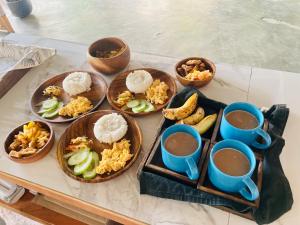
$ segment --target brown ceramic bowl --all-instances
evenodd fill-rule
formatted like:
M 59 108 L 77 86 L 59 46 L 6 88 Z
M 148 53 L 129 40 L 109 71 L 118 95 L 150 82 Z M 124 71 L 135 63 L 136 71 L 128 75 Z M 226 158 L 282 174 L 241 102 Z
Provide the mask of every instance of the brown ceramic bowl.
M 9 154 L 10 151 L 9 146 L 13 141 L 14 140 L 14 136 L 18 134 L 19 132 L 23 130 L 23 125 L 27 124 L 30 122 L 29 121 L 19 126 L 12 131 L 10 132 L 5 141 L 4 146 L 5 151 L 8 157 L 13 161 L 20 163 L 31 163 L 41 159 L 47 155 L 51 149 L 54 143 L 55 137 L 54 132 L 52 128 L 48 123 L 41 121 L 33 121 L 40 123 L 44 129 L 46 129 L 50 134 L 50 136 L 46 144 L 34 154 L 26 157 L 18 158 L 10 157 Z
M 207 85 L 213 78 L 215 74 L 216 70 L 215 64 L 209 60 L 204 58 L 196 57 L 188 57 L 190 58 L 186 58 L 180 61 L 176 64 L 175 69 L 176 76 L 179 82 L 184 86 L 188 86 L 201 87 Z M 199 59 L 203 61 L 206 65 L 206 66 L 210 71 L 212 73 L 212 77 L 210 79 L 202 80 L 194 80 L 194 81 L 186 79 L 186 78 L 179 74 L 177 68 L 182 67 L 180 66 L 189 60 L 191 60 L 192 59 Z
M 114 37 L 108 37 L 96 41 L 96 42 L 92 43 L 88 49 L 87 58 L 88 56 L 88 61 L 93 68 L 97 71 L 103 74 L 108 75 L 114 74 L 119 72 L 125 69 L 129 63 L 130 59 L 130 51 L 128 45 L 121 40 L 121 39 Z M 119 49 L 121 48 L 121 51 L 116 55 L 112 57 L 108 58 L 101 58 L 96 56 L 96 51 L 109 51 Z

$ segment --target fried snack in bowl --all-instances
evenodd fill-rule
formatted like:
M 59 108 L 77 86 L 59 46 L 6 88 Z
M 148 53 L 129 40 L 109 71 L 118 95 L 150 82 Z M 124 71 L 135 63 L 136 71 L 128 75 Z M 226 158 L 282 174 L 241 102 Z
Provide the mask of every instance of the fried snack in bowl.
M 133 94 L 129 91 L 127 90 L 122 92 L 118 95 L 118 96 L 116 100 L 114 101 L 118 106 L 122 107 L 126 105 L 126 104 L 130 101 L 134 98 Z
M 70 143 L 66 148 L 67 151 L 76 152 L 82 149 L 87 148 L 92 148 L 93 142 L 92 140 L 85 136 L 81 136 L 83 137 L 79 137 L 71 139 Z
M 176 77 L 180 83 L 184 86 L 190 86 L 201 87 L 207 85 L 213 78 L 215 74 L 216 70 L 215 64 L 209 60 L 204 58 L 196 57 L 192 57 L 181 60 L 177 63 L 175 67 Z
M 62 94 L 62 88 L 58 86 L 51 85 L 44 89 L 43 94 L 43 95 L 54 96 L 58 97 L 59 96 Z
M 23 163 L 33 162 L 45 156 L 50 150 L 54 142 L 54 134 L 52 129 L 49 124 L 41 121 L 30 121 L 16 128 L 10 133 L 6 139 L 5 144 L 5 150 L 11 160 Z

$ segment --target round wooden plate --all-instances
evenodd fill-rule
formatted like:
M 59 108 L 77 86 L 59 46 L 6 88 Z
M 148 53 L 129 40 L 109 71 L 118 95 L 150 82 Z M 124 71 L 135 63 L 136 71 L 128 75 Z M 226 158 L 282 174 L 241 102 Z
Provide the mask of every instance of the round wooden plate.
M 86 113 L 96 110 L 95 109 L 102 103 L 105 98 L 105 94 L 107 90 L 107 85 L 105 80 L 101 76 L 94 73 L 87 71 L 78 70 L 74 71 L 69 71 L 53 77 L 47 80 L 40 85 L 34 92 L 31 99 L 31 109 L 34 114 L 41 119 L 50 122 L 56 123 L 60 123 L 69 122 L 74 120 L 79 117 L 69 117 L 57 116 L 50 119 L 43 118 L 40 114 L 36 113 L 40 110 L 40 106 L 36 106 L 40 103 L 50 97 L 43 95 L 43 90 L 47 87 L 53 85 L 57 86 L 62 87 L 62 82 L 66 76 L 73 72 L 86 72 L 90 74 L 92 82 L 91 89 L 90 91 L 82 93 L 76 96 L 82 96 L 87 98 L 93 103 L 93 108 Z M 70 101 L 71 97 L 70 95 L 63 91 L 61 96 L 57 97 L 62 101 L 66 104 Z
M 162 71 L 156 69 L 150 68 L 139 68 L 141 69 L 136 69 L 127 71 L 120 74 L 113 80 L 108 88 L 107 94 L 107 98 L 110 105 L 115 109 L 126 113 L 133 116 L 140 116 L 147 115 L 151 113 L 156 112 L 160 110 L 166 106 L 174 95 L 176 94 L 177 88 L 175 81 L 175 79 L 173 78 L 168 74 Z M 148 72 L 152 75 L 154 81 L 156 79 L 160 79 L 160 81 L 164 81 L 169 87 L 169 89 L 167 93 L 168 95 L 168 99 L 164 104 L 160 105 L 154 105 L 156 109 L 155 111 L 149 112 L 145 112 L 135 113 L 130 110 L 124 110 L 120 107 L 114 102 L 117 98 L 120 93 L 126 90 L 128 90 L 126 86 L 126 79 L 127 75 L 136 70 L 144 70 Z M 145 98 L 145 96 L 139 94 L 138 97 L 140 99 Z
M 139 126 L 136 120 L 129 116 L 124 113 L 111 110 L 100 110 L 95 112 L 85 115 L 79 118 L 71 124 L 65 131 L 62 135 L 58 143 L 57 148 L 57 158 L 62 169 L 67 175 L 79 181 L 89 183 L 96 183 L 105 181 L 113 178 L 121 174 L 129 168 L 134 162 L 137 158 L 139 154 L 141 148 L 142 140 L 142 134 Z M 130 141 L 131 145 L 130 147 L 130 151 L 133 156 L 127 163 L 124 168 L 116 172 L 112 172 L 109 174 L 97 175 L 94 179 L 86 180 L 79 176 L 74 176 L 72 168 L 67 165 L 67 160 L 63 158 L 63 154 L 68 153 L 65 150 L 69 143 L 71 139 L 76 137 L 85 136 L 92 140 L 93 140 L 93 145 L 92 150 L 98 153 L 101 161 L 101 152 L 106 148 L 111 148 L 112 145 L 101 143 L 96 139 L 93 132 L 93 128 L 96 121 L 103 116 L 112 113 L 117 113 L 122 115 L 126 119 L 128 126 L 128 130 L 124 138 Z
M 40 123 L 43 128 L 47 130 L 50 134 L 49 138 L 46 144 L 34 154 L 26 157 L 20 158 L 16 158 L 9 156 L 10 148 L 9 150 L 9 145 L 13 142 L 14 138 L 14 136 L 18 134 L 19 132 L 23 130 L 24 125 L 29 123 L 29 121 L 19 126 L 9 133 L 4 143 L 4 148 L 8 158 L 15 162 L 22 163 L 31 163 L 41 159 L 47 155 L 51 149 L 54 143 L 55 137 L 54 132 L 50 124 L 47 123 L 42 121 L 33 121 Z

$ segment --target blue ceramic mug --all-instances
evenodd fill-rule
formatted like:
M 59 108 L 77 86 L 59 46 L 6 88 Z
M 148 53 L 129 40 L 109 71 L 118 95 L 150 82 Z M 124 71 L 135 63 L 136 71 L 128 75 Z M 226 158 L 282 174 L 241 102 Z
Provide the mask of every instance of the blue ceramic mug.
M 271 144 L 271 139 L 268 133 L 263 130 L 262 127 L 264 123 L 264 117 L 261 111 L 255 106 L 251 104 L 244 102 L 237 102 L 227 106 L 224 110 L 223 113 L 220 130 L 223 139 L 235 139 L 243 142 L 246 144 L 251 145 L 256 148 L 260 149 L 264 149 L 268 148 Z M 258 126 L 253 129 L 241 129 L 232 125 L 227 121 L 226 116 L 229 112 L 234 111 L 236 110 L 240 110 L 248 112 L 256 118 L 258 122 Z M 258 142 L 257 139 L 258 137 L 262 137 L 264 141 L 263 144 Z
M 197 163 L 200 157 L 202 148 L 202 140 L 200 135 L 197 131 L 197 130 L 190 126 L 182 124 L 177 124 L 172 126 L 171 126 L 164 131 L 161 137 L 161 147 L 162 159 L 165 166 L 170 169 L 174 171 L 182 173 L 186 173 L 191 180 L 195 180 L 199 178 L 199 172 L 198 168 Z M 193 136 L 196 140 L 198 144 L 198 146 L 196 150 L 191 154 L 190 155 L 178 156 L 171 153 L 165 148 L 165 142 L 168 137 L 172 134 L 176 133 L 178 132 L 182 132 L 187 133 Z
M 248 200 L 253 201 L 259 197 L 259 192 L 257 187 L 251 178 L 256 165 L 256 161 L 255 156 L 252 150 L 245 144 L 239 141 L 235 140 L 228 139 L 219 142 L 215 144 L 210 153 L 209 158 L 208 175 L 210 180 L 213 184 L 215 186 L 221 190 L 227 192 L 235 193 L 239 193 Z M 239 176 L 232 176 L 223 172 L 215 165 L 214 160 L 214 155 L 219 151 L 225 148 L 232 148 L 242 153 L 246 156 L 249 161 L 250 165 L 250 170 L 245 175 Z

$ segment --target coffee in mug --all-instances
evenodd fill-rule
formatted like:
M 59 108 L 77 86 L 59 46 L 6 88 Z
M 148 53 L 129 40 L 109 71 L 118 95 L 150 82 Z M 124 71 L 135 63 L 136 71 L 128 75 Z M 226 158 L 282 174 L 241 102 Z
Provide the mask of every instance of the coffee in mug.
M 223 148 L 216 152 L 213 158 L 215 164 L 218 169 L 224 173 L 229 175 L 232 176 L 242 176 L 248 173 L 250 169 L 250 163 L 248 159 L 244 154 L 237 150 L 233 148 Z
M 258 149 L 266 149 L 270 146 L 272 141 L 270 136 L 267 132 L 263 130 L 264 116 L 262 112 L 254 105 L 244 102 L 237 102 L 229 105 L 225 107 L 223 113 L 221 121 L 220 129 L 220 133 L 223 139 L 233 139 L 241 141 L 246 144 L 254 147 Z M 258 142 L 258 138 L 262 139 L 264 143 Z
M 252 129 L 258 127 L 259 123 L 255 116 L 248 112 L 243 110 L 235 110 L 230 112 L 225 116 L 228 122 L 235 127 L 242 129 L 247 129 L 245 130 Z
M 200 135 L 198 131 L 194 128 L 188 125 L 182 124 L 176 124 L 169 127 L 162 133 L 160 143 L 162 160 L 164 164 L 167 168 L 176 172 L 183 173 L 187 175 L 190 180 L 197 180 L 199 177 L 199 169 L 197 164 L 201 155 L 202 149 L 202 140 Z
M 197 141 L 191 134 L 183 132 L 176 132 L 167 137 L 164 144 L 167 151 L 171 153 L 172 154 L 179 156 L 189 155 L 193 153 L 197 148 L 198 147 L 198 143 Z

